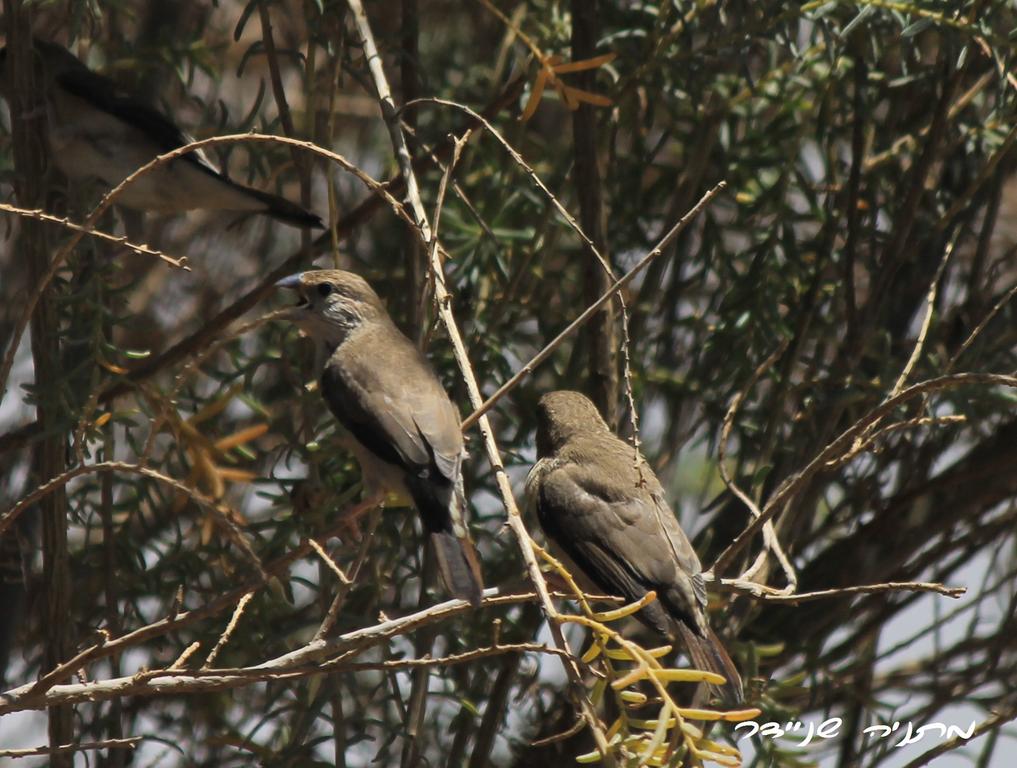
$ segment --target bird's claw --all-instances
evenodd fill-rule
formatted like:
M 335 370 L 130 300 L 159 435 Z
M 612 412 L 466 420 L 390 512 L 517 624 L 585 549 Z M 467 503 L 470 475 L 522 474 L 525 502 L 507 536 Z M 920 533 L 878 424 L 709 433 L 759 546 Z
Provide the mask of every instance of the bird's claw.
M 339 522 L 342 527 L 339 536 L 341 539 L 355 543 L 361 543 L 363 536 L 358 523 L 359 515 L 354 516 L 349 520 L 345 514 Z
M 361 517 L 382 505 L 384 499 L 377 496 L 372 496 L 342 512 L 338 521 L 342 529 L 341 537 L 359 543 L 363 537 L 359 524 Z

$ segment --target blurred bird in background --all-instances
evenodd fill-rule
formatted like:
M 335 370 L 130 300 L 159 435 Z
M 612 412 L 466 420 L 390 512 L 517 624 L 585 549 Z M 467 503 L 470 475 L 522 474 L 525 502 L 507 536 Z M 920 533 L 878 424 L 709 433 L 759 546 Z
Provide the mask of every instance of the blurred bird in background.
M 140 100 L 124 93 L 113 81 L 93 72 L 62 46 L 35 39 L 33 45 L 39 80 L 45 90 L 49 149 L 56 167 L 72 181 L 95 178 L 112 187 L 156 157 L 193 141 L 167 117 Z M 211 164 L 203 153 L 195 150 L 144 175 L 123 190 L 115 202 L 130 209 L 166 213 L 201 209 L 259 213 L 300 228 L 322 228 L 321 218 L 285 198 L 233 182 Z M 0 93 L 7 97 L 9 90 L 5 47 L 0 50 Z
M 483 586 L 478 557 L 467 528 L 466 504 L 461 471 L 464 450 L 459 415 L 424 355 L 394 324 L 377 294 L 362 277 L 339 269 L 296 273 L 276 285 L 297 291 L 300 301 L 286 315 L 322 347 L 324 363 L 319 388 L 328 406 L 346 432 L 345 441 L 360 463 L 369 498 L 386 494 L 416 508 L 434 548 L 439 571 L 448 591 L 479 606 Z
M 729 704 L 742 702 L 741 678 L 725 649 L 708 624 L 706 590 L 699 559 L 665 499 L 663 488 L 647 463 L 631 446 L 613 434 L 593 403 L 579 392 L 561 391 L 545 394 L 537 404 L 537 460 L 526 480 L 526 497 L 567 568 L 605 593 L 635 602 L 652 590 L 658 597 L 636 615 L 644 624 L 672 640 L 678 634 L 684 642 L 695 667 L 724 676 L 728 682 L 718 691 Z

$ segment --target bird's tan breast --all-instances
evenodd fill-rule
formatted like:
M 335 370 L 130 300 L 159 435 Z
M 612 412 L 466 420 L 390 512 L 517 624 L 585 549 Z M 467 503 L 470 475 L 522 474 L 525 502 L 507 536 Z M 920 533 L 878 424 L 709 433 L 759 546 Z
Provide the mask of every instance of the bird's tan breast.
M 350 432 L 341 427 L 340 443 L 354 455 L 361 470 L 363 482 L 369 496 L 380 493 L 386 493 L 386 506 L 404 507 L 413 505 L 412 499 L 404 482 L 405 470 L 383 460 L 361 443 Z

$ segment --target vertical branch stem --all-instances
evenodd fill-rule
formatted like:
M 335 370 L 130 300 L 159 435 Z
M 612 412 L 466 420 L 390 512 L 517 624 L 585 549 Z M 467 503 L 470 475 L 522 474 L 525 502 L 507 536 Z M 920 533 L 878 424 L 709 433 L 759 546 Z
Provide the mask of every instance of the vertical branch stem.
M 576 191 L 580 209 L 580 224 L 604 259 L 609 260 L 607 247 L 606 222 L 598 157 L 598 132 L 594 107 L 582 102 L 572 115 Z M 589 324 L 580 330 L 580 348 L 587 352 L 589 393 L 612 428 L 618 427 L 618 367 L 614 301 L 606 303 Z M 598 9 L 596 0 L 571 0 L 572 26 L 572 58 L 576 61 L 592 58 L 595 54 L 598 20 Z M 607 291 L 613 281 L 611 273 L 594 267 L 596 257 L 591 249 L 587 249 L 592 267 L 584 270 L 584 304 L 589 305 Z M 574 73 L 577 88 L 592 92 L 595 69 Z
M 263 43 L 269 68 L 272 89 L 285 135 L 291 138 L 296 138 L 296 131 L 281 75 L 269 9 L 266 0 L 261 0 L 258 7 Z M 308 158 L 295 147 L 291 147 L 291 156 L 298 175 L 301 192 L 301 203 L 305 208 L 310 206 L 311 191 Z M 310 230 L 304 229 L 301 233 L 302 252 L 309 252 L 311 241 Z M 309 56 L 314 52 L 309 51 Z
M 503 658 L 497 675 L 492 685 L 486 708 L 474 744 L 469 763 L 469 768 L 483 768 L 490 764 L 490 756 L 495 743 L 495 738 L 500 728 L 507 709 L 508 701 L 520 662 L 522 658 L 521 654 L 508 654 Z
M 7 75 L 9 79 L 12 140 L 16 174 L 14 185 L 19 205 L 28 208 L 53 208 L 46 202 L 46 173 L 48 162 L 44 144 L 46 112 L 42 105 L 43 94 L 38 80 L 31 40 L 31 14 L 19 0 L 5 0 L 4 9 L 7 22 Z M 62 366 L 58 309 L 54 297 L 55 289 L 51 286 L 38 300 L 30 321 L 37 418 L 43 432 L 49 436 L 37 445 L 34 458 L 35 479 L 40 486 L 65 471 L 66 437 L 60 425 Z M 65 489 L 61 488 L 40 500 L 43 559 L 43 600 L 36 602 L 41 608 L 44 631 L 43 669 L 52 670 L 71 655 L 70 586 L 67 539 L 67 506 Z M 19 234 L 18 251 L 27 268 L 32 287 L 39 285 L 47 278 L 50 261 L 46 232 L 39 221 L 24 220 Z M 66 705 L 50 708 L 48 730 L 51 747 L 71 743 L 74 739 L 72 707 Z M 72 768 L 72 753 L 52 754 L 52 768 Z M 10 344 L 19 343 L 16 334 Z
M 118 605 L 116 574 L 116 542 L 113 515 L 113 486 L 114 476 L 110 473 L 104 473 L 100 480 L 100 497 L 103 536 L 103 553 L 106 629 L 113 637 L 119 636 L 121 632 Z M 114 699 L 110 704 L 107 738 L 114 739 L 123 739 L 122 704 L 121 699 Z M 106 424 L 103 445 L 103 454 L 104 460 L 110 461 L 115 459 L 114 424 Z M 108 768 L 119 768 L 125 764 L 128 753 L 118 750 L 110 750 L 104 764 Z M 120 673 L 119 654 L 110 657 L 110 674 L 117 677 Z
M 407 287 L 411 300 L 408 304 L 408 327 L 415 333 L 418 344 L 423 344 L 426 334 L 427 301 L 424 292 L 426 281 L 426 264 L 422 256 L 421 243 L 417 232 L 406 226 L 404 234 L 404 247 Z M 401 38 L 400 81 L 403 104 L 416 100 L 419 96 L 419 75 L 418 70 L 419 48 L 419 17 L 418 0 L 401 0 Z M 418 111 L 409 109 L 402 118 L 411 132 L 415 133 L 418 122 Z
M 483 402 L 462 338 L 451 310 L 451 298 L 445 287 L 436 241 L 432 241 L 432 232 L 421 200 L 412 162 L 380 57 L 361 0 L 348 0 L 358 34 L 362 41 L 368 66 L 375 85 L 384 120 L 388 128 L 395 153 L 406 184 L 406 195 L 414 220 L 418 223 L 422 241 L 432 245 L 430 264 L 435 286 L 435 297 L 440 317 L 448 333 L 474 409 Z M 534 553 L 532 543 L 515 500 L 493 432 L 486 416 L 479 418 L 479 427 L 484 439 L 485 448 L 496 478 L 496 482 L 507 511 L 508 523 L 514 534 L 530 579 L 537 593 L 555 644 L 564 654 L 560 656 L 580 708 L 608 768 L 614 768 L 615 762 L 609 751 L 606 736 L 583 684 L 581 672 L 562 631 L 559 615 L 552 602 Z

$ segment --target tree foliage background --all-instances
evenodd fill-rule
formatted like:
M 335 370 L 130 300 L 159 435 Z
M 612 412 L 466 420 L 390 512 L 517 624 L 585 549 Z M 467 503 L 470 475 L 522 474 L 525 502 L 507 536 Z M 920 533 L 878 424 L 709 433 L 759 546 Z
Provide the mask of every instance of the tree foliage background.
M 719 591 L 714 618 L 740 662 L 762 721 L 843 719 L 838 737 L 797 750 L 792 738 L 737 741 L 747 765 L 923 765 L 950 747 L 979 765 L 1003 765 L 1017 708 L 1014 532 L 1017 528 L 1017 421 L 1014 416 L 1017 80 L 1011 72 L 1017 19 L 1009 2 L 626 2 L 622 0 L 371 0 L 365 9 L 398 105 L 425 98 L 400 112 L 431 225 L 445 169 L 456 158 L 437 227 L 451 306 L 483 393 L 488 396 L 611 285 L 590 244 L 622 275 L 715 183 L 728 186 L 614 301 L 491 409 L 492 428 L 517 489 L 533 458 L 534 402 L 547 389 L 583 389 L 627 436 L 636 404 L 641 443 L 708 567 L 751 519 L 747 505 L 724 487 L 720 462 L 752 503 L 775 513 L 775 534 L 797 574 L 797 593 L 910 580 L 967 587 L 964 597 L 880 588 L 798 603 Z M 353 581 L 348 586 L 302 541 L 333 529 L 337 510 L 356 497 L 359 473 L 314 390 L 312 351 L 282 322 L 253 322 L 274 307 L 272 281 L 312 264 L 344 266 L 366 276 L 410 335 L 421 340 L 465 417 L 472 410 L 428 281 L 428 248 L 384 200 L 332 161 L 294 147 L 240 141 L 214 148 L 235 178 L 284 193 L 329 216 L 331 231 L 313 241 L 270 221 L 199 212 L 173 217 L 107 212 L 97 226 L 187 261 L 190 272 L 97 238 L 82 238 L 49 284 L 23 337 L 14 336 L 29 295 L 72 232 L 55 224 L 9 215 L 0 257 L 0 335 L 14 363 L 0 403 L 3 689 L 18 689 L 93 645 L 93 657 L 42 685 L 100 683 L 171 665 L 194 643 L 202 644 L 179 668 L 199 670 L 246 592 L 252 595 L 211 667 L 248 668 L 305 646 L 340 592 L 344 599 L 328 638 L 440 603 L 412 515 L 390 510 L 369 522 L 366 542 L 319 538 Z M 144 693 L 141 687 L 29 715 L 0 697 L 0 749 L 143 736 L 139 747 L 34 759 L 48 765 L 564 765 L 593 747 L 589 730 L 546 746 L 530 742 L 569 729 L 577 715 L 559 660 L 532 647 L 552 644 L 541 609 L 532 601 L 443 615 L 343 656 L 329 669 L 316 657 L 290 677 Z M 28 33 L 59 42 L 130 90 L 146 94 L 196 138 L 251 131 L 305 139 L 339 154 L 405 199 L 365 51 L 346 2 L 6 2 L 7 43 Z M 525 572 L 477 427 L 471 428 L 466 481 L 488 586 L 526 592 Z M 101 191 L 60 180 L 32 131 L 5 133 L 2 177 L 11 202 L 84 221 Z M 932 735 L 906 750 L 862 733 L 868 725 L 981 722 L 969 746 Z M 420 670 L 403 662 L 488 647 L 492 655 Z M 764 549 L 758 534 L 717 576 L 738 577 Z M 751 575 L 778 590 L 789 577 L 771 555 Z M 585 70 L 554 68 L 610 53 Z M 11 109 L 5 126 L 40 115 Z M 275 569 L 266 584 L 249 554 Z M 496 137 L 457 104 L 486 116 Z M 472 129 L 457 158 L 452 143 Z

